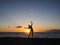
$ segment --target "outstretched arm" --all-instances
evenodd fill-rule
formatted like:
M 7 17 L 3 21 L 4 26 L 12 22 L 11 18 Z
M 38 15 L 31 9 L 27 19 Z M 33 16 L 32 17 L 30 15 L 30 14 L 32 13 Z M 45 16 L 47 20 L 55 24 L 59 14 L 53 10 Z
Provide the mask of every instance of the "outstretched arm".
M 30 29 L 28 27 L 26 28 L 27 27 L 23 27 L 26 29 Z

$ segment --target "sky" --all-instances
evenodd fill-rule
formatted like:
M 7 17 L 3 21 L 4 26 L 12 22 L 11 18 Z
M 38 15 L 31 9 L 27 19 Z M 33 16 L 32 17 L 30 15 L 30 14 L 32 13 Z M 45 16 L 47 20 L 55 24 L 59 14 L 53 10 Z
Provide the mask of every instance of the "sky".
M 23 29 L 25 27 L 29 27 L 26 25 L 30 24 L 31 20 L 33 23 L 33 27 L 35 31 L 35 32 L 45 31 L 49 29 L 60 29 L 60 1 L 58 0 L 0 0 L 0 32 L 24 32 Z M 21 24 L 22 28 L 18 29 L 17 30 L 16 26 L 20 26 Z M 10 28 L 7 27 L 10 26 Z M 40 31 L 38 31 L 38 30 L 39 30 Z

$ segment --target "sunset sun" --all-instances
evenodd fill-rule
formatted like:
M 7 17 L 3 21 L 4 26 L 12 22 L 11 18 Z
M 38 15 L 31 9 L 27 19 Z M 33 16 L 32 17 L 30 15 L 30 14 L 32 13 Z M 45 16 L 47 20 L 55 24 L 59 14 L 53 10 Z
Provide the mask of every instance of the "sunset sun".
M 30 29 L 25 29 L 25 33 L 28 34 L 30 33 Z

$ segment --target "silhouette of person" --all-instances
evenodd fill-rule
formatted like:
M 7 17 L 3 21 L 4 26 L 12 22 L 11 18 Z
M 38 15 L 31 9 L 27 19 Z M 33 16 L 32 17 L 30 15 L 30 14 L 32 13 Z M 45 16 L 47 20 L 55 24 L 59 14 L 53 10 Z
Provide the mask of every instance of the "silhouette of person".
M 32 26 L 33 24 L 31 20 L 31 25 L 28 25 L 28 29 L 30 29 L 30 34 L 29 32 L 28 39 L 29 37 L 32 33 L 32 39 L 33 37 L 33 30 Z

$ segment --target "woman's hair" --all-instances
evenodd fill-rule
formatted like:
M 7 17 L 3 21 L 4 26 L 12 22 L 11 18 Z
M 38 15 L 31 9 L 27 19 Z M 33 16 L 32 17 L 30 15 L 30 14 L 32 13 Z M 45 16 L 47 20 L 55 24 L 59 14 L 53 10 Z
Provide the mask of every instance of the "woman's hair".
M 29 24 L 28 26 L 30 26 Z

